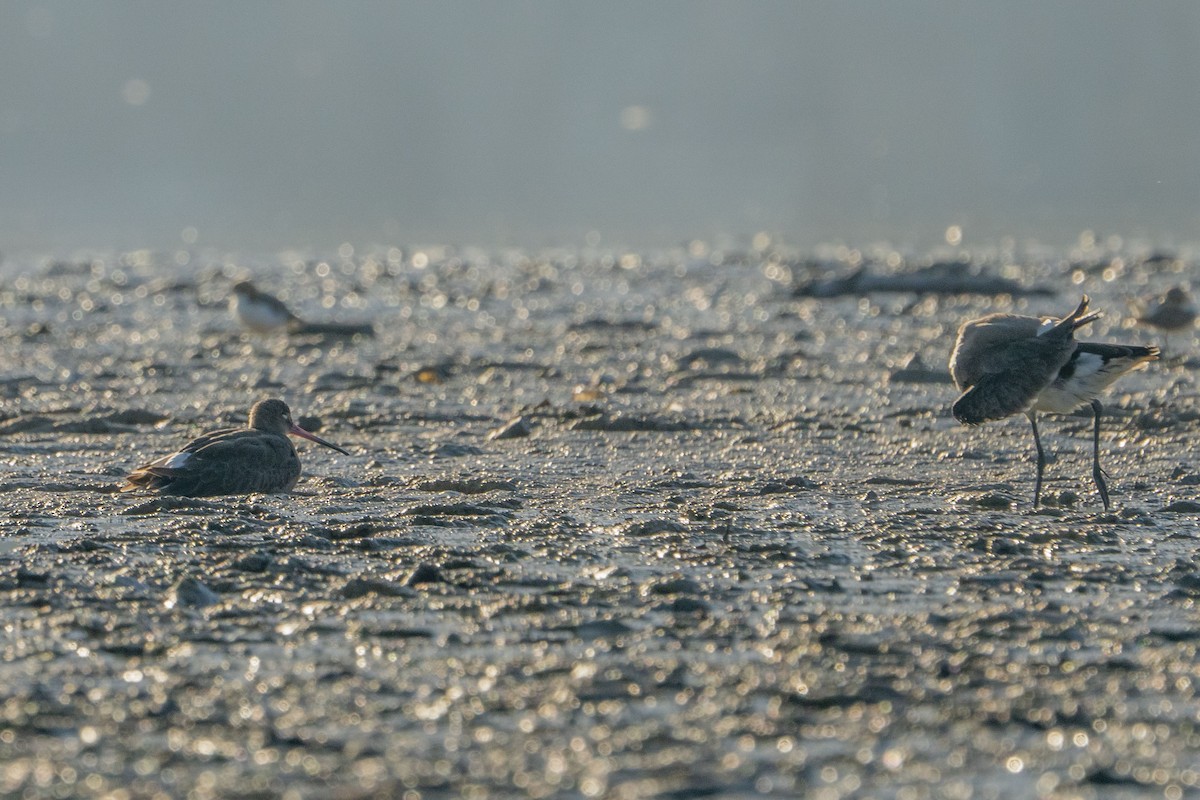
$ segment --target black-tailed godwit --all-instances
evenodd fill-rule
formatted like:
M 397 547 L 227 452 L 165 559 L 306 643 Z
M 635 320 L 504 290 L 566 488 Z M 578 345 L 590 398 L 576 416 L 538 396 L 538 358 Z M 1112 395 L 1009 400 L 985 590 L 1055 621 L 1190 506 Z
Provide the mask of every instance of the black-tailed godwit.
M 246 427 L 217 430 L 203 435 L 176 452 L 155 460 L 133 471 L 119 491 L 150 490 L 162 494 L 194 497 L 291 491 L 301 474 L 300 460 L 287 434 L 304 438 L 348 455 L 347 451 L 301 428 L 293 422 L 290 410 L 281 399 L 267 399 L 254 404 Z
M 1098 397 L 1123 374 L 1158 357 L 1159 349 L 1154 346 L 1130 346 L 1075 341 L 1074 331 L 1100 317 L 1098 312 L 1088 313 L 1089 298 L 1085 295 L 1074 312 L 1060 320 L 1010 314 L 993 314 L 962 324 L 950 362 L 950 372 L 962 394 L 952 407 L 954 418 L 968 425 L 976 425 L 1022 412 L 1030 419 L 1037 453 L 1037 468 L 1033 507 L 1039 506 L 1046 459 L 1037 426 L 1037 412 L 1070 413 L 1088 404 L 1093 410 L 1093 478 L 1106 511 L 1110 506 L 1108 491 L 1099 459 L 1099 441 L 1102 406 Z

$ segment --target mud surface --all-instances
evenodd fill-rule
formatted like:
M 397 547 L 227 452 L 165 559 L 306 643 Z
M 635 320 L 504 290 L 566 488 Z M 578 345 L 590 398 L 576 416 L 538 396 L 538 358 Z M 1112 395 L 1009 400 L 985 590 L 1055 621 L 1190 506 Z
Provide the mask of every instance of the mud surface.
M 1161 343 L 1132 325 L 1127 298 L 1189 280 L 1194 263 L 1102 254 L 1020 257 L 1021 268 L 990 265 L 999 276 L 1059 288 L 1057 296 L 1020 298 L 898 294 L 802 298 L 791 287 L 852 265 L 699 248 L 665 253 L 418 251 L 268 258 L 148 253 L 3 265 L 0 478 L 0 797 L 806 797 L 810 798 L 1200 797 L 1200 612 L 1197 345 L 1191 333 L 1172 335 L 1170 357 L 1124 379 L 1107 398 L 1102 450 L 1115 508 L 1104 514 L 1090 478 L 1090 416 L 1045 418 L 1048 505 L 1032 511 L 1032 440 L 1024 417 L 970 429 L 953 422 L 945 363 L 959 321 L 997 309 L 1066 314 L 1085 290 L 1106 314 L 1087 339 Z M 252 402 L 271 395 L 288 400 L 300 423 L 354 452 L 349 458 L 299 441 L 305 474 L 293 495 L 191 500 L 114 494 L 123 474 L 210 428 L 242 422 Z M 375 338 L 251 336 L 240 333 L 224 304 L 232 280 L 249 274 L 308 320 L 375 321 Z

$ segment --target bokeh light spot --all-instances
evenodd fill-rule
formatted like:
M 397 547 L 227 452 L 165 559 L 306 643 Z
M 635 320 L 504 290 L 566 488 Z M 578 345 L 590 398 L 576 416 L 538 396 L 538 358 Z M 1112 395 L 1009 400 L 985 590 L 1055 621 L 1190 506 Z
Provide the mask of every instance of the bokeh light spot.
M 127 104 L 134 106 L 139 106 L 143 105 L 148 101 L 151 91 L 149 83 L 143 79 L 135 78 L 127 81 L 122 88 L 122 97 Z
M 647 107 L 639 105 L 629 105 L 620 110 L 620 124 L 623 129 L 630 131 L 639 131 L 644 130 L 650 126 L 652 120 L 650 111 Z

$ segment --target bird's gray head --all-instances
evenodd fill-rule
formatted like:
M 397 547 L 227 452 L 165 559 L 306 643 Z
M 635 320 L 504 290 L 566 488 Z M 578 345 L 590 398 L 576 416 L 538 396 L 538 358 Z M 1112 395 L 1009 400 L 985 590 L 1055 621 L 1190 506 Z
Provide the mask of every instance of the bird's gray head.
M 253 298 L 259 294 L 258 289 L 248 280 L 242 280 L 234 284 L 232 290 L 235 295 L 240 297 Z
M 286 403 L 279 399 L 268 399 L 257 402 L 250 410 L 249 427 L 259 430 L 286 435 L 293 425 L 292 414 Z

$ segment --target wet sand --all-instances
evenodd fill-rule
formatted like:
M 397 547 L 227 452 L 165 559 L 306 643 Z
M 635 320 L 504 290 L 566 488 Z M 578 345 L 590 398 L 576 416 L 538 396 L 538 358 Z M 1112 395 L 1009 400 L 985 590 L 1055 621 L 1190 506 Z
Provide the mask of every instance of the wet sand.
M 1115 510 L 1104 514 L 1090 476 L 1090 416 L 1044 418 L 1047 507 L 1032 511 L 1033 445 L 1023 416 L 970 430 L 951 419 L 946 361 L 959 322 L 995 310 L 1067 314 L 1085 290 L 1106 314 L 1086 339 L 1151 343 L 1155 336 L 1129 327 L 1128 297 L 1185 280 L 1195 265 L 1044 258 L 1004 274 L 1060 292 L 1024 298 L 890 294 L 796 297 L 791 289 L 839 266 L 755 253 L 543 253 L 434 250 L 337 258 L 220 256 L 135 253 L 95 260 L 5 262 L 0 290 L 4 372 L 0 387 L 0 607 L 0 796 L 393 798 L 578 797 L 1178 798 L 1200 796 L 1200 576 L 1197 360 L 1195 336 L 1173 335 L 1169 358 L 1123 379 L 1107 397 L 1102 448 Z M 196 500 L 115 494 L 127 471 L 213 427 L 241 423 L 254 400 L 282 396 L 303 426 L 353 452 L 347 457 L 297 441 L 306 474 L 293 494 Z M 353 339 L 242 335 L 223 304 L 234 279 L 249 274 L 308 320 L 375 321 L 377 336 Z

